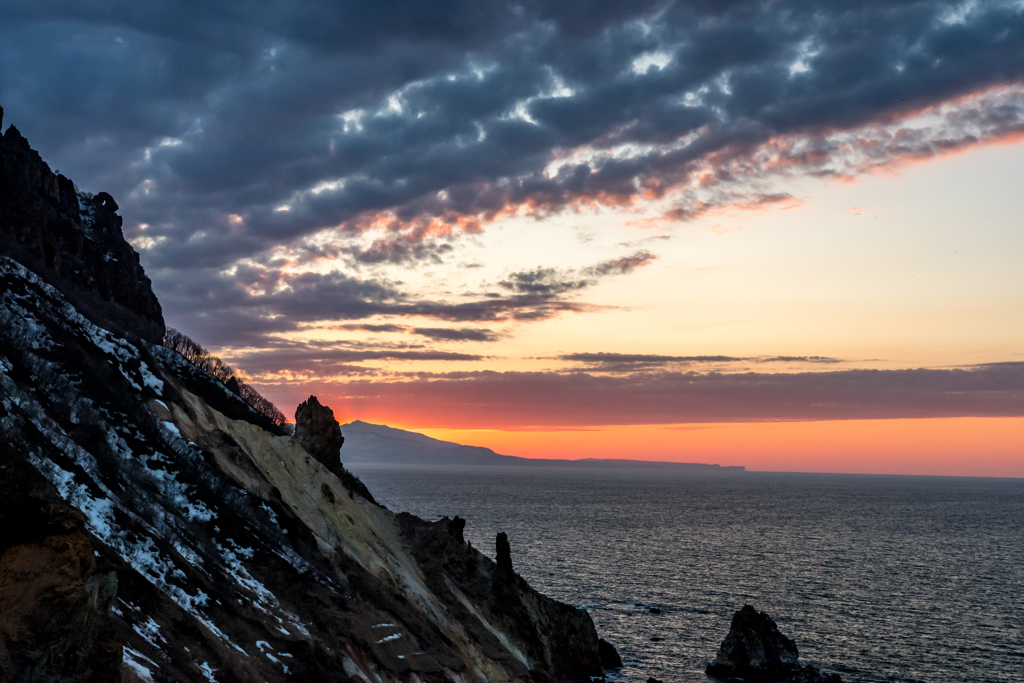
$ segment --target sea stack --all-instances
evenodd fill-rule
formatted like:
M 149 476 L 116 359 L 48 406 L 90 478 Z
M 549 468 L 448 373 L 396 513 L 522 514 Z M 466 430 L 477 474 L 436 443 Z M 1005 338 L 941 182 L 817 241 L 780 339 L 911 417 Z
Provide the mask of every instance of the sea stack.
M 840 676 L 823 674 L 813 665 L 800 666 L 798 659 L 798 649 L 794 642 L 779 631 L 775 622 L 764 612 L 760 612 L 750 605 L 746 605 L 734 614 L 729 632 L 719 648 L 716 658 L 706 669 L 706 674 L 723 679 L 742 679 L 749 682 L 761 682 L 790 681 L 794 683 L 840 683 Z

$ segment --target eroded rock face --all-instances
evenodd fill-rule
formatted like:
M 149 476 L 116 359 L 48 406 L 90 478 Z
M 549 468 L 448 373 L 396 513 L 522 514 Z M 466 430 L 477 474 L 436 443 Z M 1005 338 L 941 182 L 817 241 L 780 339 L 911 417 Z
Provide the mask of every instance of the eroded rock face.
M 405 512 L 398 515 L 403 534 L 424 571 L 428 587 L 445 602 L 489 658 L 502 658 L 517 680 L 545 681 L 558 680 L 587 681 L 602 674 L 601 648 L 592 619 L 587 612 L 548 598 L 530 587 L 526 581 L 512 572 L 511 552 L 506 533 L 498 534 L 499 559 L 495 563 L 465 542 L 462 535 L 465 521 L 459 518 L 425 522 Z M 514 658 L 501 653 L 502 646 L 494 633 L 504 633 L 519 645 Z
M 0 680 L 81 683 L 112 683 L 120 679 L 122 648 L 115 635 L 110 613 L 118 584 L 114 568 L 97 558 L 79 512 L 59 499 L 48 482 L 17 459 L 4 444 L 0 443 L 0 488 L 5 493 L 0 501 L 0 608 Z
M 344 471 L 340 458 L 340 451 L 344 442 L 339 423 L 335 418 L 332 410 L 319 402 L 316 396 L 311 396 L 297 407 L 295 415 L 295 430 L 294 437 L 300 445 L 331 471 L 340 477 Z
M 750 605 L 746 605 L 734 614 L 729 632 L 720 647 L 715 659 L 706 669 L 707 673 L 718 678 L 727 679 L 740 678 L 747 681 L 765 682 L 776 681 L 792 681 L 802 683 L 839 683 L 839 675 L 823 675 L 813 666 L 800 666 L 798 659 L 798 649 L 794 642 L 779 631 L 775 622 L 764 612 L 760 612 Z
M 11 126 L 0 138 L 0 253 L 8 254 L 61 291 L 87 317 L 108 329 L 136 335 L 153 343 L 159 343 L 164 333 L 162 311 L 136 252 L 123 238 L 121 217 L 117 215 L 118 205 L 108 193 L 101 192 L 93 196 L 78 192 L 70 179 L 53 172 L 15 127 Z M 0 127 L 4 113 L 0 107 Z

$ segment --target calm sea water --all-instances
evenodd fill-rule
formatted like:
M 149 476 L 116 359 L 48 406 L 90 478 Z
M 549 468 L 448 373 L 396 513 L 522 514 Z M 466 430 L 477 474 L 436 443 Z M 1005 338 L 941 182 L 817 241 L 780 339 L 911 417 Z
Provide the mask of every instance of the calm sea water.
M 1024 681 L 1024 480 L 761 473 L 729 475 L 505 468 L 450 469 L 359 465 L 352 467 L 384 505 L 429 519 L 458 514 L 467 519 L 466 539 L 493 557 L 495 533 L 508 532 L 516 571 L 543 593 L 589 610 L 600 634 L 617 647 L 626 665 L 617 680 L 709 681 L 702 672 L 727 632 L 732 613 L 747 603 L 768 612 L 799 647 L 801 660 L 841 674 L 844 681 Z

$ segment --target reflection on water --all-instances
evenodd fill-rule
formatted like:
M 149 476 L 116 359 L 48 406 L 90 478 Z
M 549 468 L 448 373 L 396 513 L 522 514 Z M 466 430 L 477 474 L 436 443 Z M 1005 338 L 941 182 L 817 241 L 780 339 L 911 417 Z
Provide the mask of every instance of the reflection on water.
M 732 612 L 747 602 L 770 614 L 799 647 L 801 660 L 841 674 L 845 681 L 1024 681 L 1024 480 L 756 473 L 732 475 L 506 468 L 447 469 L 356 465 L 352 467 L 382 504 L 430 519 L 457 514 L 468 519 L 465 538 L 493 557 L 495 533 L 508 532 L 516 571 L 543 593 L 589 610 L 600 633 L 617 647 L 625 663 L 619 681 L 645 681 L 650 675 L 667 681 L 707 681 L 703 671 L 727 631 Z

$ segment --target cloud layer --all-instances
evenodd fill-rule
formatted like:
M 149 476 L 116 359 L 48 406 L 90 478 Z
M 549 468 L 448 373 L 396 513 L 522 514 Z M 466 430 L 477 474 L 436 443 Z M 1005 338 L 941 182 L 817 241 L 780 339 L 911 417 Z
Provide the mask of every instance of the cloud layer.
M 409 424 L 440 427 L 515 429 L 534 426 L 567 426 L 952 417 L 975 416 L 1024 416 L 1024 363 L 1003 363 L 959 369 L 855 370 L 785 374 L 668 372 L 609 375 L 586 373 L 457 372 L 388 383 L 354 379 L 342 384 L 326 384 L 316 388 L 338 406 L 361 415 L 399 415 Z M 301 400 L 301 396 L 287 387 L 278 387 L 281 396 Z
M 782 208 L 802 201 L 778 187 L 795 177 L 853 178 L 976 146 L 1024 138 L 1024 6 L 1019 2 L 732 0 L 685 2 L 398 0 L 374 2 L 235 0 L 214 3 L 34 0 L 7 0 L 0 7 L 0 104 L 38 150 L 86 190 L 112 192 L 171 323 L 211 348 L 232 347 L 234 362 L 255 375 L 356 377 L 344 392 L 355 401 L 390 401 L 413 412 L 446 405 L 467 415 L 507 415 L 511 424 L 544 424 L 1021 414 L 1021 371 L 1018 365 L 951 371 L 699 374 L 685 370 L 741 363 L 839 363 L 828 357 L 735 357 L 586 353 L 560 355 L 575 370 L 540 373 L 465 372 L 380 383 L 368 360 L 468 364 L 490 357 L 469 350 L 508 337 L 515 326 L 603 308 L 586 298 L 596 283 L 654 264 L 663 234 L 627 245 L 618 256 L 570 267 L 538 259 L 487 275 L 475 291 L 417 290 L 402 273 L 457 261 L 460 246 L 504 218 L 599 210 L 630 213 L 660 231 L 730 208 Z M 295 335 L 311 329 L 362 336 L 363 342 L 295 343 Z
M 343 235 L 376 227 L 396 234 L 345 254 L 364 264 L 442 258 L 447 248 L 440 236 L 476 230 L 498 217 L 519 213 L 543 214 L 584 206 L 622 207 L 666 199 L 665 220 L 686 221 L 722 205 L 758 206 L 790 199 L 762 185 L 791 174 L 848 175 L 1021 133 L 1024 122 L 1024 9 L 1016 2 L 784 2 L 477 2 L 423 3 L 273 2 L 176 3 L 43 2 L 16 0 L 0 8 L 0 102 L 45 153 L 91 189 L 113 191 L 134 225 L 148 224 L 148 265 L 174 269 L 219 266 L 328 228 Z

